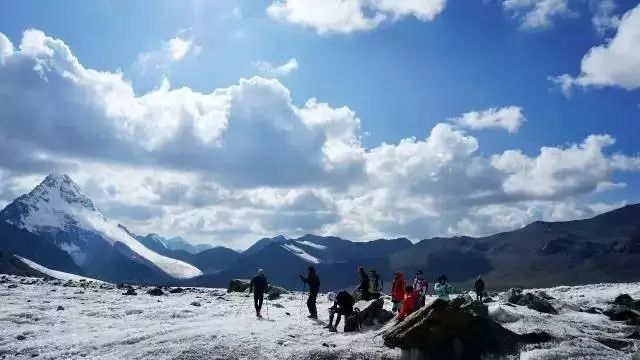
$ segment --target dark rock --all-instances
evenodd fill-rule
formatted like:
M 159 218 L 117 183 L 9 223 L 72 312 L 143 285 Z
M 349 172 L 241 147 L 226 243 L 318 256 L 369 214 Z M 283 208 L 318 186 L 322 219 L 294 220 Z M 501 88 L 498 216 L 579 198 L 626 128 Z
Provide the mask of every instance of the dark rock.
M 62 306 L 58 306 L 56 310 L 58 311 L 62 311 L 66 309 Z
M 458 308 L 465 304 L 467 302 L 465 298 L 461 296 L 459 296 L 450 301 L 450 305 L 454 307 Z
M 10 284 L 7 286 L 9 289 L 13 289 L 18 287 L 18 285 L 16 284 Z
M 517 305 L 526 306 L 531 309 L 544 313 L 551 314 L 558 314 L 557 310 L 546 300 L 538 296 L 531 293 L 525 293 L 519 297 L 516 303 Z
M 489 319 L 474 315 L 468 311 L 452 306 L 449 302 L 437 299 L 430 304 L 420 309 L 387 331 L 383 337 L 385 345 L 418 352 L 418 356 L 425 359 L 480 359 L 486 354 L 503 355 L 517 352 L 518 343 L 531 341 L 532 339 L 514 333 Z
M 630 335 L 625 336 L 626 339 L 631 339 L 640 340 L 640 331 L 638 330 L 636 330 L 629 334 Z
M 387 323 L 394 318 L 395 315 L 392 312 L 385 309 L 382 309 L 378 314 L 375 319 L 378 324 L 385 324 Z
M 634 305 L 634 300 L 630 295 L 626 294 L 622 294 L 620 295 L 619 295 L 614 299 L 613 304 L 618 305 L 626 306 L 630 308 L 634 308 L 635 304 Z
M 522 337 L 522 342 L 529 344 L 535 344 L 547 342 L 551 340 L 552 340 L 552 336 L 548 333 L 543 331 L 542 332 L 532 333 L 523 334 Z
M 275 286 L 270 286 L 267 292 L 267 299 L 270 300 L 274 300 L 279 299 L 283 294 L 287 294 L 290 292 L 289 291 L 281 287 Z
M 161 296 L 165 295 L 164 291 L 161 288 L 157 287 L 152 289 L 151 289 L 147 291 L 147 294 L 154 296 Z
M 549 295 L 544 291 L 537 291 L 536 290 L 535 295 L 545 300 L 555 300 L 555 298 Z
M 489 314 L 488 313 L 488 306 L 479 301 L 471 301 L 471 302 L 464 304 L 461 308 L 474 314 L 481 317 L 488 318 Z
M 504 297 L 504 301 L 507 302 L 515 304 L 519 301 L 522 296 L 522 289 L 518 288 L 512 288 L 505 292 Z
M 249 280 L 239 279 L 232 279 L 229 284 L 227 291 L 228 293 L 233 292 L 244 292 L 248 290 L 250 286 L 250 282 Z
M 182 293 L 185 291 L 185 290 L 179 287 L 177 288 L 173 288 L 169 290 L 169 293 L 173 294 Z
M 122 293 L 122 295 L 135 296 L 137 295 L 136 291 L 132 288 L 134 287 L 128 287 L 126 292 L 124 293 Z
M 602 312 L 602 313 L 614 321 L 637 321 L 640 317 L 640 315 L 632 310 L 626 306 L 618 305 L 612 305 Z
M 284 308 L 284 306 L 282 304 L 278 303 L 273 303 L 273 305 L 272 303 L 273 307 L 278 308 Z
M 596 307 L 590 307 L 588 308 L 581 308 L 580 311 L 583 312 L 591 314 L 602 314 L 603 310 L 603 309 Z
M 27 338 L 23 335 L 21 334 L 16 336 L 16 340 L 22 341 L 26 339 Z
M 486 297 L 488 298 L 483 299 L 483 303 L 491 303 L 495 301 L 490 297 Z
M 601 338 L 595 338 L 595 340 L 604 345 L 610 348 L 617 350 L 621 350 L 633 344 L 633 342 L 626 340 L 614 339 L 616 338 L 599 337 Z
M 199 302 L 194 301 L 193 303 L 192 301 L 190 305 L 198 307 L 202 306 L 201 305 L 201 303 Z
M 357 321 L 361 324 L 365 324 L 369 326 L 374 325 L 377 318 L 383 309 L 384 305 L 384 300 L 381 298 L 375 300 L 369 301 L 363 309 L 358 312 Z

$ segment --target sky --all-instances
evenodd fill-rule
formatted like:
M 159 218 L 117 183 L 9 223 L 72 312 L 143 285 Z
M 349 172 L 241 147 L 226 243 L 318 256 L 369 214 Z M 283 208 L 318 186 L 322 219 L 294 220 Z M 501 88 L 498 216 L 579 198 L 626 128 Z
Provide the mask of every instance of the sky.
M 106 216 L 138 233 L 154 233 L 240 249 L 265 236 L 334 235 L 357 241 L 404 236 L 415 241 L 436 236 L 480 236 L 516 229 L 536 220 L 557 221 L 585 218 L 640 200 L 640 4 L 630 0 L 240 0 L 42 1 L 0 2 L 0 153 L 0 208 L 38 184 L 49 173 L 68 173 Z

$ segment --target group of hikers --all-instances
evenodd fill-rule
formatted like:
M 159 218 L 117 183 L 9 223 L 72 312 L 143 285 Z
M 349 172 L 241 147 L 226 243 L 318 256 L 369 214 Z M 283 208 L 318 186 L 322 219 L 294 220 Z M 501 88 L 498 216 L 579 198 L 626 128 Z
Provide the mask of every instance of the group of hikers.
M 327 294 L 327 299 L 333 303 L 329 310 L 329 323 L 326 327 L 332 332 L 336 332 L 342 316 L 347 317 L 355 313 L 354 306 L 358 300 L 367 301 L 380 298 L 383 294 L 383 282 L 374 268 L 367 273 L 363 267 L 358 267 L 358 273 L 360 281 L 355 293 L 351 294 L 347 291 L 331 292 Z M 402 321 L 409 315 L 425 305 L 429 285 L 422 271 L 418 270 L 415 274 L 412 284 L 408 284 L 404 277 L 402 272 L 395 271 L 391 288 L 392 312 L 396 314 L 397 321 Z M 308 286 L 308 296 L 306 304 L 309 312 L 309 319 L 318 319 L 316 303 L 320 287 L 320 280 L 313 266 L 309 266 L 306 276 L 301 274 L 299 278 L 303 283 L 303 289 Z M 262 318 L 261 311 L 265 293 L 268 288 L 268 283 L 263 270 L 259 269 L 257 274 L 252 279 L 249 286 L 249 292 L 254 294 L 254 305 L 257 317 Z M 440 275 L 433 287 L 433 293 L 440 299 L 449 301 L 450 295 L 454 293 L 455 289 L 448 281 L 446 275 Z M 476 295 L 476 300 L 482 301 L 485 293 L 485 282 L 479 275 L 474 284 L 474 288 Z

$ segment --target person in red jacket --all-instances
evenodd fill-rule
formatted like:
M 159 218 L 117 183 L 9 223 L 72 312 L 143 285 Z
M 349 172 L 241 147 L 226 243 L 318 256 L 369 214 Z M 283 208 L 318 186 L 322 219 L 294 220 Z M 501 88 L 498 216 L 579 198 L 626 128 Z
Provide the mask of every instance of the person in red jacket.
M 394 314 L 395 313 L 400 310 L 402 304 L 405 296 L 406 283 L 401 272 L 395 272 L 393 281 L 391 289 L 391 293 L 393 306 L 392 310 Z
M 416 311 L 418 307 L 418 303 L 419 299 L 417 293 L 414 291 L 413 286 L 407 286 L 405 290 L 405 296 L 403 301 L 402 306 L 398 315 L 398 321 L 403 321 L 407 316 Z

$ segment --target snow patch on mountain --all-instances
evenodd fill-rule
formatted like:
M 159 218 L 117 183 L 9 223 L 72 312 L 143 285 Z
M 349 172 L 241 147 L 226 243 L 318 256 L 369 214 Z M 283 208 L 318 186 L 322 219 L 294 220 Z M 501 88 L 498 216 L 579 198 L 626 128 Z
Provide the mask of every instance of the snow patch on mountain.
M 308 262 L 314 263 L 315 264 L 319 264 L 320 262 L 321 261 L 317 258 L 309 254 L 300 248 L 292 244 L 284 244 L 280 246 L 302 259 Z
M 87 281 L 91 281 L 99 283 L 104 283 L 102 281 L 90 278 L 68 273 L 60 271 L 53 270 L 38 264 L 30 260 L 19 256 L 13 255 L 26 265 L 33 269 L 49 276 L 56 279 L 68 281 L 69 280 L 76 281 L 80 281 L 82 280 Z
M 312 242 L 304 240 L 305 241 L 295 241 L 299 244 L 304 245 L 320 250 L 326 250 L 327 248 L 326 246 L 322 245 L 316 244 Z

